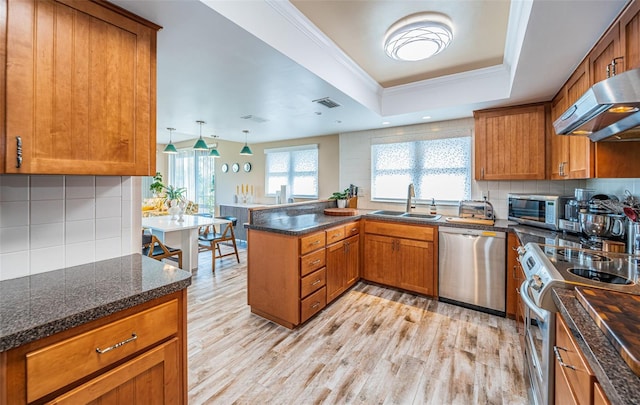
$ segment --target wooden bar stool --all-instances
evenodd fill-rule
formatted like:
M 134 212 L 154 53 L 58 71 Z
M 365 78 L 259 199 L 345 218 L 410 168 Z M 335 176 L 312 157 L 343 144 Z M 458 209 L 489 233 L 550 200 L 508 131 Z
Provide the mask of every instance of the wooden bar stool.
M 182 250 L 177 248 L 172 248 L 165 245 L 154 235 L 142 234 L 142 254 L 157 260 L 161 261 L 166 258 L 177 262 L 179 268 L 182 268 Z
M 212 253 L 212 272 L 215 272 L 215 259 L 235 255 L 238 263 L 240 263 L 239 255 L 236 243 L 234 231 L 234 227 L 237 223 L 237 218 L 228 216 L 226 217 L 217 217 L 215 218 L 226 219 L 230 221 L 229 223 L 222 225 L 225 227 L 218 233 L 216 230 L 214 225 L 207 227 L 199 234 L 199 251 L 205 251 L 210 250 Z M 223 242 L 230 242 L 233 248 L 233 251 L 223 254 L 219 244 Z

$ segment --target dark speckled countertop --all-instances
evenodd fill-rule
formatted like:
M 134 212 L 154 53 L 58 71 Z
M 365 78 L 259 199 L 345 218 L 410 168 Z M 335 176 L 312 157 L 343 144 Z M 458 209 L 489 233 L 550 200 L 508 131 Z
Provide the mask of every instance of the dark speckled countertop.
M 554 288 L 553 299 L 584 354 L 598 381 L 612 404 L 640 404 L 640 378 L 629 368 L 620 355 L 579 302 L 576 297 L 573 289 Z
M 5 351 L 42 338 L 186 288 L 191 284 L 191 273 L 138 254 L 126 256 L 67 268 L 0 282 L 0 351 Z

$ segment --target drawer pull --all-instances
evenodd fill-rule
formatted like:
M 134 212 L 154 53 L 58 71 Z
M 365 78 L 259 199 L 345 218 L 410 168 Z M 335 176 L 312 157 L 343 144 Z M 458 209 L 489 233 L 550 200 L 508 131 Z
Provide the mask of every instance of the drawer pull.
M 320 301 L 316 302 L 310 307 L 313 309 L 315 309 L 319 307 L 320 306 L 320 302 L 318 302 Z
M 102 354 L 103 354 L 110 351 L 122 346 L 133 341 L 137 339 L 139 337 L 134 333 L 133 332 L 131 337 L 121 342 L 115 344 L 111 346 L 104 349 L 96 348 L 96 352 Z
M 314 260 L 312 263 L 311 261 L 311 265 L 315 265 L 320 263 L 322 261 L 319 259 Z
M 554 346 L 554 352 L 557 360 L 560 365 L 567 368 L 574 370 L 576 370 L 576 367 L 565 363 L 564 362 L 561 356 L 559 351 L 562 350 L 567 351 L 567 349 L 562 347 Z
M 20 136 L 17 136 L 16 139 L 17 144 L 16 147 L 16 160 L 17 158 L 16 164 L 16 168 L 21 168 L 23 159 L 22 148 L 22 140 Z
M 316 245 L 320 244 L 321 241 L 319 240 L 317 240 L 312 242 L 311 241 L 310 245 Z
M 322 282 L 320 281 L 322 280 L 318 279 L 311 284 L 313 286 L 314 286 Z

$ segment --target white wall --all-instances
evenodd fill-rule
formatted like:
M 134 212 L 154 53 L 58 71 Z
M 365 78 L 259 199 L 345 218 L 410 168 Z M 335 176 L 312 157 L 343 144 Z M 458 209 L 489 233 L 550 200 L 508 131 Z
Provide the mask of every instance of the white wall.
M 0 180 L 0 280 L 10 279 L 129 254 L 140 250 L 141 215 L 140 210 L 140 178 L 136 177 L 1 175 Z
M 404 209 L 404 202 L 398 203 L 384 203 L 371 201 L 371 146 L 373 138 L 388 137 L 397 137 L 398 143 L 404 140 L 427 139 L 427 134 L 432 134 L 444 131 L 453 131 L 460 134 L 473 134 L 474 124 L 473 118 L 462 119 L 399 127 L 385 128 L 340 134 L 340 187 L 345 188 L 351 183 L 359 186 L 358 207 L 366 209 Z M 586 182 L 582 180 L 570 181 L 474 181 L 472 183 L 472 199 L 481 200 L 483 195 L 487 195 L 496 212 L 496 217 L 500 219 L 507 219 L 507 196 L 508 192 L 527 193 L 552 193 L 573 195 L 575 187 L 585 187 Z M 445 206 L 439 205 L 438 212 L 445 215 L 456 215 L 458 206 Z M 428 205 L 417 205 L 417 211 L 428 211 Z

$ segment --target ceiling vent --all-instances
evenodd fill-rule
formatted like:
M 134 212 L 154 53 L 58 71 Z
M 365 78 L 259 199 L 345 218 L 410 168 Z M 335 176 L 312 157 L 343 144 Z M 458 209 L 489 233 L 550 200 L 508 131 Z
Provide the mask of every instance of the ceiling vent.
M 247 120 L 258 123 L 263 123 L 268 121 L 267 119 L 260 117 L 252 115 L 246 115 L 239 118 L 246 120 Z
M 324 106 L 328 108 L 333 108 L 338 107 L 341 105 L 328 97 L 320 99 L 314 100 L 312 101 L 315 102 Z

